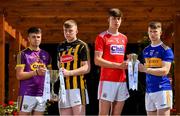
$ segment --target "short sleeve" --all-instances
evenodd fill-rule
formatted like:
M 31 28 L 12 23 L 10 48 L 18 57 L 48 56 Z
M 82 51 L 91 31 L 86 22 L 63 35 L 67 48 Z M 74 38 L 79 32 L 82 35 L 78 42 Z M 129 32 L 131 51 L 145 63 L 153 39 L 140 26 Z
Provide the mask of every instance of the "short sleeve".
M 26 60 L 25 56 L 23 52 L 22 52 L 18 54 L 17 57 L 17 62 L 16 67 L 25 67 L 26 61 Z
M 79 54 L 80 56 L 81 61 L 87 61 L 89 57 L 89 50 L 87 45 L 83 45 L 81 49 Z
M 174 56 L 173 52 L 171 48 L 170 48 L 166 50 L 165 51 L 163 55 L 163 61 L 172 62 L 173 62 L 174 58 Z
M 103 52 L 104 47 L 104 43 L 103 38 L 98 35 L 96 38 L 95 43 L 95 51 L 99 51 Z
M 47 68 L 51 69 L 52 67 L 51 63 L 52 65 L 52 59 L 50 55 L 48 53 L 49 57 L 47 67 Z

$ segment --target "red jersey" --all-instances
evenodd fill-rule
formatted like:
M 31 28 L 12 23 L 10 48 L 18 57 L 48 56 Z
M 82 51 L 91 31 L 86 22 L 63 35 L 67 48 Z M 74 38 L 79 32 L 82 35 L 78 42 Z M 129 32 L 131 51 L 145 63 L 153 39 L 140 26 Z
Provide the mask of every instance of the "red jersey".
M 112 34 L 107 31 L 103 32 L 96 37 L 95 46 L 95 51 L 103 52 L 103 54 L 102 58 L 108 61 L 114 62 L 121 63 L 124 61 L 125 49 L 126 51 L 127 38 L 126 36 L 120 33 L 116 34 Z M 101 67 L 101 71 L 100 80 L 103 81 L 123 82 L 127 81 L 126 80 L 125 70 L 121 69 L 109 68 L 105 68 Z

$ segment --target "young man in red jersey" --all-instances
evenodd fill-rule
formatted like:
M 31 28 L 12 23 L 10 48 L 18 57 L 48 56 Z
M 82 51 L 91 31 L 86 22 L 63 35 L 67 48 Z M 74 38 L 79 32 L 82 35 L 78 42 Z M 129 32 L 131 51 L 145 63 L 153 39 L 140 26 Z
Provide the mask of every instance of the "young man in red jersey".
M 108 30 L 101 33 L 96 37 L 95 46 L 95 56 L 94 58 L 95 64 L 101 67 L 101 72 L 99 86 L 98 90 L 99 108 L 99 115 L 108 115 L 111 108 L 111 115 L 117 115 L 121 114 L 124 104 L 125 100 L 129 97 L 129 95 L 126 83 L 126 79 L 125 70 L 123 69 L 127 69 L 127 63 L 124 59 L 127 41 L 127 37 L 118 31 L 119 28 L 121 24 L 122 18 L 122 13 L 119 9 L 115 8 L 113 8 L 109 10 L 109 19 L 108 17 L 109 26 Z

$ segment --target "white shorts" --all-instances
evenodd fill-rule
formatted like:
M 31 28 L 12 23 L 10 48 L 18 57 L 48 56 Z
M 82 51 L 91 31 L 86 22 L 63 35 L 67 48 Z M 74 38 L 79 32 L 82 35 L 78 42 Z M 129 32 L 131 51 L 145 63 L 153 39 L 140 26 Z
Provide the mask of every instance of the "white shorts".
M 40 97 L 38 96 L 39 97 L 33 96 L 28 96 L 24 95 L 26 96 L 19 96 L 18 99 L 18 105 L 17 103 L 19 111 L 26 112 L 32 112 L 34 109 L 34 111 L 43 112 L 45 111 L 46 104 L 46 100 L 45 102 L 41 96 Z
M 59 108 L 68 108 L 76 106 L 81 104 L 84 105 L 89 104 L 89 100 L 88 96 L 87 89 L 79 91 L 81 90 L 79 89 L 69 89 L 67 90 L 66 91 L 66 102 L 64 103 L 62 103 L 60 99 L 59 104 Z
M 127 87 L 126 82 L 116 82 L 104 81 L 100 81 L 98 89 L 98 99 L 101 99 L 106 100 L 111 102 L 118 101 L 124 101 L 129 97 L 129 93 Z
M 166 108 L 172 108 L 173 103 L 172 98 L 173 98 L 172 91 L 170 90 L 166 90 L 168 91 L 160 91 L 152 93 L 146 93 L 145 97 L 146 111 L 153 111 Z

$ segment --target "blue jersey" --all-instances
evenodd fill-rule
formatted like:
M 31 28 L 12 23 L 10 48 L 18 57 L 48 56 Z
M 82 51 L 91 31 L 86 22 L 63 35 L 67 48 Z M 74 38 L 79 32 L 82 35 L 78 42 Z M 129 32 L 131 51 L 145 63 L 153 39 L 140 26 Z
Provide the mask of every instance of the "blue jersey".
M 156 46 L 154 46 L 150 45 L 145 48 L 143 52 L 144 60 L 145 58 L 146 67 L 149 68 L 158 68 L 162 67 L 162 63 L 163 61 L 166 62 L 172 62 L 174 60 L 174 56 L 172 51 L 171 48 L 170 48 L 162 43 Z M 160 91 L 165 90 L 172 90 L 172 88 L 170 82 L 170 81 L 167 75 L 165 76 L 157 76 L 149 74 L 146 74 L 146 91 L 147 93 Z

